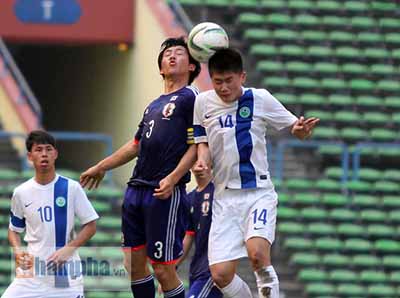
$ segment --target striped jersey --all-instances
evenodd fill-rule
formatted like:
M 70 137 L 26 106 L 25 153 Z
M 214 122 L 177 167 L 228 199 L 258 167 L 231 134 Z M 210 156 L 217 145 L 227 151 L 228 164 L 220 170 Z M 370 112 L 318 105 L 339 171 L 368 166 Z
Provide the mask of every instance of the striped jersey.
M 80 282 L 81 278 L 76 279 L 74 275 L 80 272 L 69 272 L 63 276 L 56 274 L 52 274 L 45 270 L 44 265 L 45 260 L 59 248 L 63 247 L 72 240 L 75 218 L 78 218 L 82 225 L 99 218 L 79 183 L 62 176 L 56 175 L 55 179 L 51 182 L 45 185 L 38 184 L 33 178 L 15 188 L 11 202 L 11 211 L 9 229 L 16 232 L 21 233 L 26 230 L 24 241 L 27 242 L 27 251 L 35 257 L 35 277 L 44 277 L 40 280 L 46 281 L 58 287 L 66 287 Z M 75 270 L 80 269 L 78 266 L 80 258 L 76 250 L 68 265 L 68 270 L 72 269 Z M 68 274 L 68 279 L 63 277 Z
M 240 189 L 257 188 L 272 188 L 268 167 L 266 141 L 267 124 L 279 130 L 292 125 L 298 119 L 265 89 L 243 88 L 242 96 L 237 100 L 231 103 L 224 103 L 213 89 L 199 94 L 196 99 L 194 111 L 194 134 L 196 143 L 207 142 L 210 150 L 213 166 L 214 182 L 217 190 L 224 188 Z

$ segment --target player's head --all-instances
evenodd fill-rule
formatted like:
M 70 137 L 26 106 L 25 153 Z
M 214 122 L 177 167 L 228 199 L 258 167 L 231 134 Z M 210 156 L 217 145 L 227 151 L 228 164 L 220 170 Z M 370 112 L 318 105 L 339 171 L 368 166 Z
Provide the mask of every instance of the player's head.
M 188 75 L 188 85 L 190 85 L 199 74 L 201 70 L 200 63 L 193 58 L 189 53 L 187 44 L 182 36 L 178 38 L 168 38 L 162 43 L 158 57 L 158 64 L 160 71 L 160 73 L 164 78 L 168 76 L 173 76 Z
M 46 172 L 50 170 L 54 170 L 55 165 L 55 161 L 58 156 L 58 152 L 56 148 L 56 141 L 54 137 L 48 133 L 44 131 L 40 130 L 36 130 L 31 132 L 26 139 L 26 148 L 28 152 L 28 158 L 33 164 L 35 170 L 42 172 Z
M 194 167 L 193 165 L 192 171 L 195 177 L 196 182 L 199 187 L 202 187 L 207 185 L 212 179 L 212 171 L 210 167 L 200 173 L 201 172 L 198 172 L 194 171 Z
M 240 53 L 236 50 L 230 48 L 218 50 L 210 59 L 208 63 L 209 73 L 212 81 L 213 87 L 216 92 L 221 99 L 226 102 L 232 102 L 238 99 L 242 94 L 242 86 L 244 83 L 246 78 L 246 74 L 243 68 L 243 61 Z

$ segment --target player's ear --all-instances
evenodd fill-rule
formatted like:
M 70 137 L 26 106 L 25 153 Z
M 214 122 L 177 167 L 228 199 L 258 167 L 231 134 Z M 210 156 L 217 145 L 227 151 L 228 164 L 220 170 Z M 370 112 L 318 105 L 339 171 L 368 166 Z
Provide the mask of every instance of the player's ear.
M 27 152 L 27 157 L 30 162 L 32 162 L 32 153 L 31 152 Z
M 197 66 L 193 64 L 189 64 L 189 71 L 191 72 L 195 71 L 196 67 Z
M 246 80 L 247 76 L 247 74 L 244 70 L 241 74 L 241 83 L 244 84 Z
M 55 147 L 55 161 L 58 157 L 58 151 Z

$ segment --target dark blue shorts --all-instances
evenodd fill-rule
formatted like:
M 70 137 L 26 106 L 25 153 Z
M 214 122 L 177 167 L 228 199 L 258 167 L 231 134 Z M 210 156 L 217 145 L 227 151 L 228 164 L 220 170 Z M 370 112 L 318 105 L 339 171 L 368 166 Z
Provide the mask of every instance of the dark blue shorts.
M 207 278 L 199 279 L 192 281 L 191 280 L 189 292 L 187 296 L 189 298 L 222 298 L 223 296 L 219 289 L 215 286 L 213 282 L 211 277 Z
M 185 234 L 187 223 L 187 203 L 185 185 L 175 186 L 172 196 L 166 200 L 159 199 L 153 196 L 154 188 L 143 186 L 128 186 L 126 191 L 122 208 L 122 235 L 123 233 L 122 246 L 126 249 L 137 250 L 146 248 L 148 256 L 152 262 L 156 263 L 173 264 L 183 254 L 183 239 Z

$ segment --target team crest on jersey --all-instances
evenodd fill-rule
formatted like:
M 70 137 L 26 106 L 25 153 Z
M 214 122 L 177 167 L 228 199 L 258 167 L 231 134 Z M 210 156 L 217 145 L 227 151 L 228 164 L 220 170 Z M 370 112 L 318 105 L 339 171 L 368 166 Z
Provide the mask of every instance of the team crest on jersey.
M 170 102 L 166 104 L 163 109 L 162 113 L 165 118 L 169 118 L 173 113 L 175 109 L 176 105 L 173 103 Z
M 247 118 L 251 115 L 251 111 L 249 107 L 245 106 L 241 108 L 240 107 L 239 114 L 242 118 Z
M 208 200 L 210 197 L 210 193 L 205 193 L 204 196 L 204 200 Z
M 202 204 L 202 215 L 204 216 L 208 216 L 208 212 L 209 212 L 210 205 L 209 201 L 204 201 Z
M 61 197 L 57 197 L 55 201 L 57 206 L 60 207 L 64 207 L 66 203 L 66 201 L 64 197 L 60 196 Z

